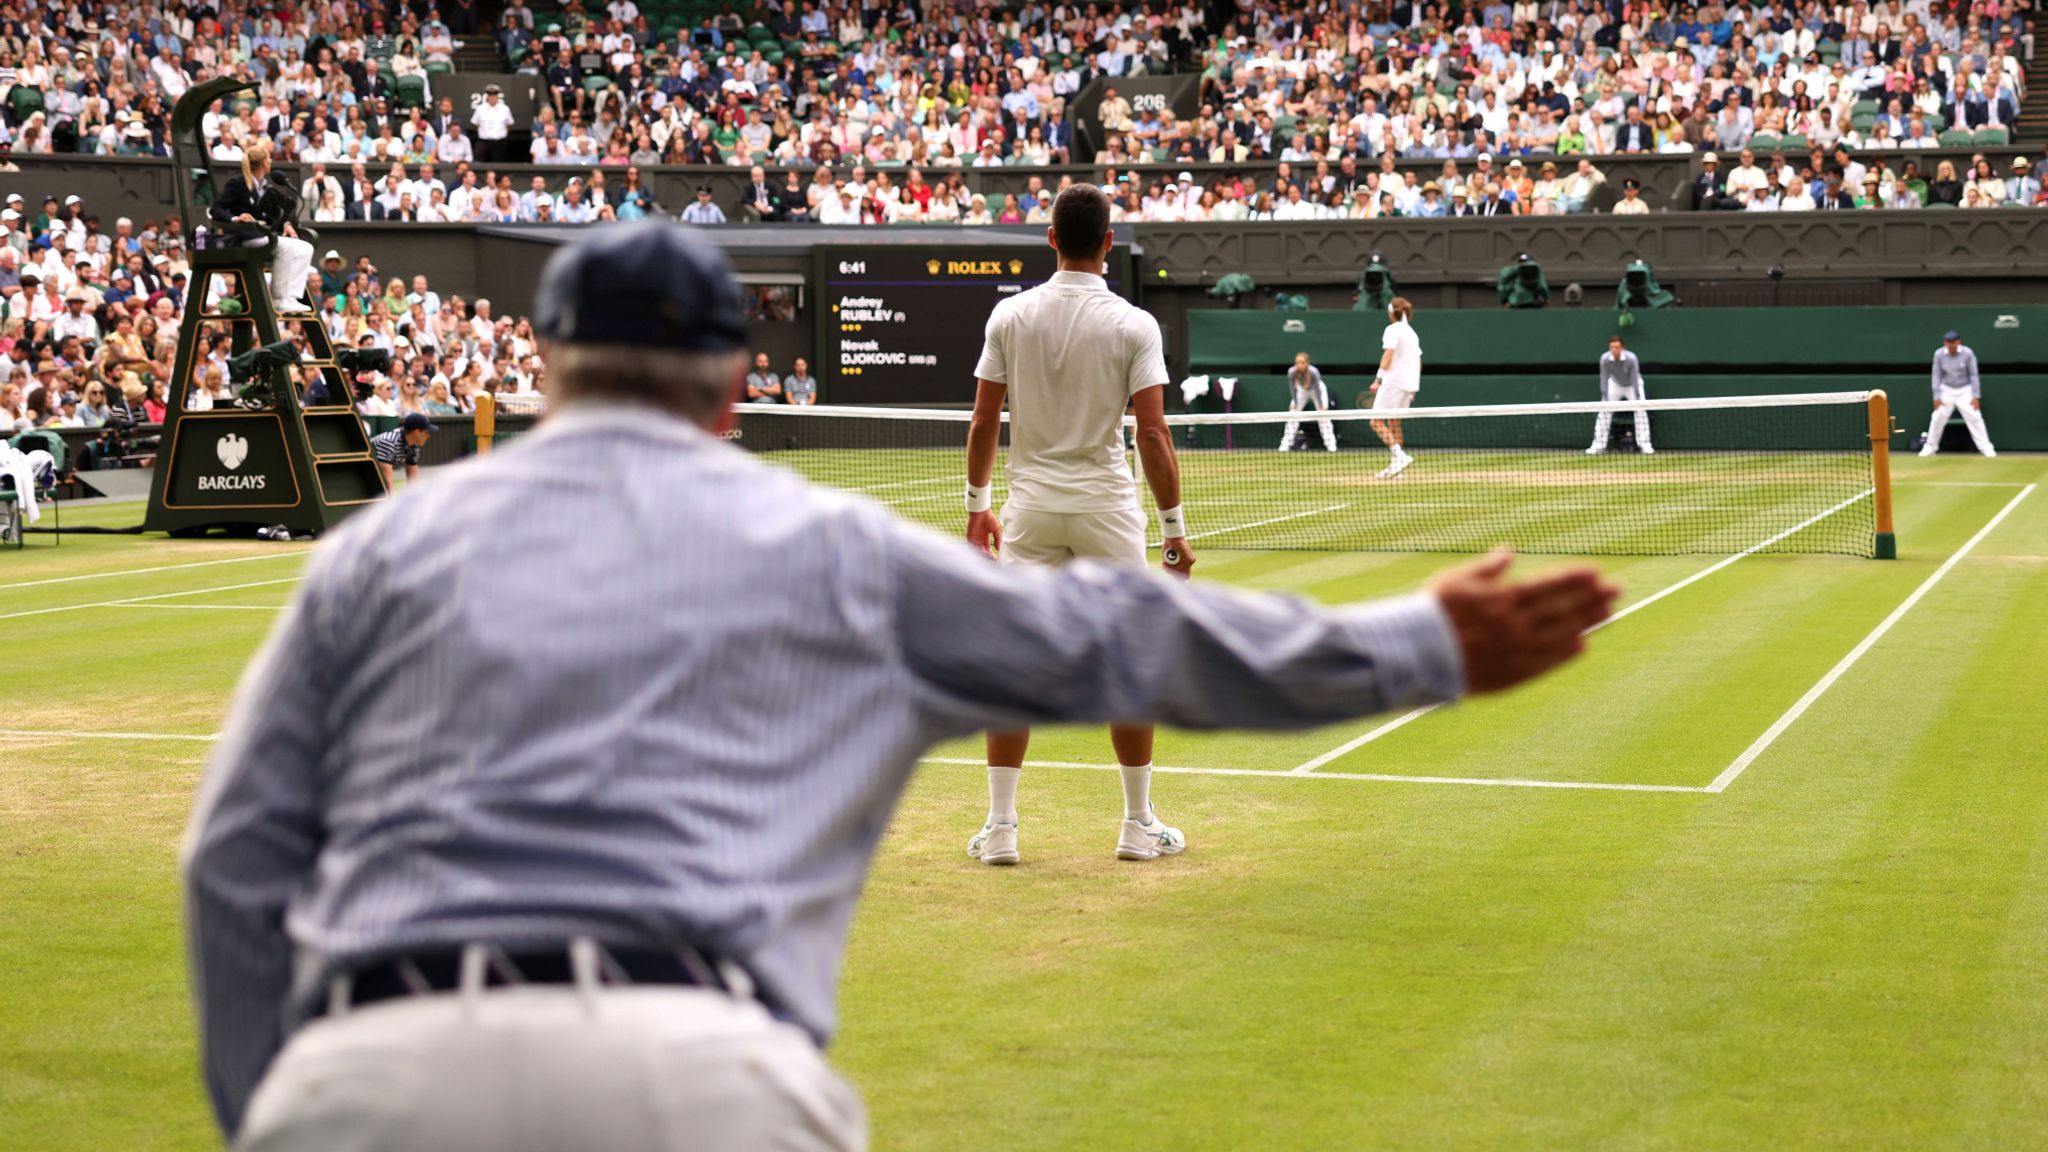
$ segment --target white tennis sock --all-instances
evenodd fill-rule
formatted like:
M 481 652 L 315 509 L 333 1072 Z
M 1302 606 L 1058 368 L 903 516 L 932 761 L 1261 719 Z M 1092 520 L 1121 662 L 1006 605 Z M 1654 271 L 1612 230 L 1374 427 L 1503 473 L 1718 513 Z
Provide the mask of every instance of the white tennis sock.
M 1141 766 L 1120 765 L 1126 812 L 1125 819 L 1149 823 L 1152 817 L 1149 795 L 1149 785 L 1153 766 L 1149 763 Z
M 1016 797 L 1020 773 L 1020 768 L 991 766 L 987 769 L 988 775 L 990 799 L 989 822 L 1015 825 L 1018 821 L 1016 806 Z

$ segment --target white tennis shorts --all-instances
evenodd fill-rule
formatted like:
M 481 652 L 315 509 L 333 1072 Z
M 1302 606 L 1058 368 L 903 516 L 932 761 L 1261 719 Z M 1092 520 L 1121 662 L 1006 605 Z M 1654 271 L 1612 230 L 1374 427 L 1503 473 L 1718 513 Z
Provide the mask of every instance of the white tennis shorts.
M 1393 385 L 1382 383 L 1381 387 L 1373 394 L 1374 400 L 1372 407 L 1376 410 L 1405 409 L 1411 406 L 1416 392 Z
M 998 557 L 1001 563 L 1056 567 L 1075 559 L 1091 559 L 1119 565 L 1143 567 L 1147 564 L 1145 515 L 1136 507 L 1106 512 L 1060 513 L 1021 508 L 1006 502 L 1000 514 L 1004 540 Z

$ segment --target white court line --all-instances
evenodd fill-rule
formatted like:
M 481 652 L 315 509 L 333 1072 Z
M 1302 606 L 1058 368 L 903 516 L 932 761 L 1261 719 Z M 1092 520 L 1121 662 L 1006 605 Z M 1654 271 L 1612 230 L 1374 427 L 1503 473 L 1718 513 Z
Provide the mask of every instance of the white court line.
M 2027 482 L 1971 482 L 1949 481 L 1895 481 L 1893 487 L 1904 486 L 1984 488 L 2016 488 L 2029 486 Z
M 278 579 L 120 599 L 88 604 L 70 605 L 0 614 L 0 620 L 43 615 L 69 611 L 128 606 L 143 602 L 259 587 L 296 583 L 304 578 L 297 576 Z
M 101 572 L 5 584 L 0 584 L 0 591 L 104 578 L 131 576 L 203 567 L 259 561 L 306 554 L 314 549 L 306 548 L 281 552 L 180 564 Z
M 1479 778 L 1357 773 L 1314 773 L 1305 777 L 1296 771 L 1165 766 L 1153 766 L 1154 773 L 1288 779 L 1313 779 L 1570 790 L 1690 793 L 1705 793 L 1708 789 L 1696 786 L 1534 780 L 1509 778 Z M 1110 771 L 1118 766 L 1054 761 L 1026 761 L 1026 767 Z M 985 760 L 962 758 L 926 757 L 920 763 L 985 767 Z
M 156 603 L 115 602 L 107 607 L 120 608 L 158 610 L 186 610 L 197 611 L 220 610 L 263 611 L 275 612 L 284 610 L 285 605 L 255 605 L 221 604 L 183 605 Z
M 45 731 L 14 729 L 0 729 L 0 739 L 14 738 L 37 739 L 76 739 L 193 741 L 212 742 L 220 738 L 218 734 L 192 734 L 82 731 Z
M 1317 509 L 1300 512 L 1244 524 L 1192 534 L 1186 538 L 1190 540 L 1225 534 L 1331 512 L 1347 508 L 1352 505 L 1348 502 Z
M 1792 527 L 1687 577 L 1643 599 L 1630 604 L 1585 631 L 1584 635 L 1589 635 L 1673 594 L 1870 496 L 1875 489 L 1866 490 Z M 1290 770 L 1293 774 L 1308 774 L 1328 763 L 1358 749 L 1443 706 L 1432 704 L 1411 711 L 1383 724 L 1340 746 Z
M 1713 793 L 1723 792 L 1865 654 L 2023 500 L 2035 490 L 2036 485 L 2029 483 L 1985 525 L 1942 564 L 1860 642 L 1714 779 L 1706 790 Z

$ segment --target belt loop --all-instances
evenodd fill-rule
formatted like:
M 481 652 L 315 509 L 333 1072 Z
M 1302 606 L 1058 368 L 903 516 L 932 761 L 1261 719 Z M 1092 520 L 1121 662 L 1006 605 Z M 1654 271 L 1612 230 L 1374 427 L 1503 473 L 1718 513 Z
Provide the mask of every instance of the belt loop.
M 717 969 L 726 990 L 736 999 L 747 1001 L 756 1000 L 754 983 L 749 973 L 742 966 L 728 959 L 720 959 L 717 963 Z
M 602 980 L 600 969 L 602 952 L 597 942 L 589 936 L 577 936 L 569 941 L 568 952 L 574 984 L 579 997 L 593 1016 L 598 1013 L 597 999 L 602 990 Z
M 484 945 L 473 943 L 464 946 L 461 952 L 458 982 L 458 989 L 466 997 L 472 997 L 480 993 L 485 987 L 489 957 Z
M 326 1015 L 333 1019 L 347 1014 L 352 996 L 353 986 L 352 976 L 345 972 L 331 979 L 328 989 L 328 1001 Z

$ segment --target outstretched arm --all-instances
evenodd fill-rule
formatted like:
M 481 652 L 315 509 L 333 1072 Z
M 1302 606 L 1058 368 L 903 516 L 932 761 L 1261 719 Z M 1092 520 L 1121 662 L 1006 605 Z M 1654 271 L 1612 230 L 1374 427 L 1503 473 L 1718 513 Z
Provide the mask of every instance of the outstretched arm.
M 1582 648 L 1581 632 L 1606 617 L 1616 592 L 1590 568 L 1571 569 L 1517 584 L 1506 580 L 1507 554 L 1492 556 L 1441 579 L 1429 592 L 1333 611 L 1285 597 L 1253 596 L 1158 577 L 1145 571 L 1079 563 L 1056 571 L 994 568 L 918 529 L 891 523 L 880 525 L 896 591 L 895 635 L 904 666 L 927 706 L 935 736 L 1053 722 L 1163 722 L 1191 728 L 1299 728 L 1511 686 L 1560 664 Z

